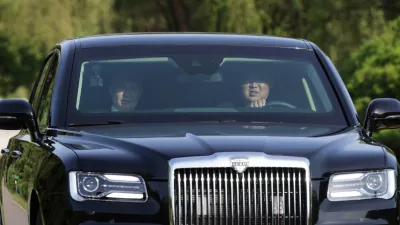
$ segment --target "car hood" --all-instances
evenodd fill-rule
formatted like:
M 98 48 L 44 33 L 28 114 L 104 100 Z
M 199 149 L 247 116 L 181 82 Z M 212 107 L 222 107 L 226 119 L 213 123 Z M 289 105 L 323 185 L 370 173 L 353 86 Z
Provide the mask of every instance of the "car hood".
M 383 168 L 385 165 L 383 148 L 379 145 L 362 136 L 357 129 L 331 126 L 317 126 L 289 124 L 243 124 L 237 123 L 225 124 L 193 123 L 191 124 L 152 124 L 95 126 L 91 127 L 80 127 L 73 130 L 59 132 L 55 139 L 75 151 L 80 161 L 79 169 L 87 171 L 129 173 L 140 174 L 148 179 L 168 179 L 168 160 L 179 157 L 200 156 L 211 155 L 218 152 L 231 152 L 233 156 L 237 152 L 262 152 L 269 155 L 306 157 L 310 162 L 312 178 L 324 178 L 333 172 Z

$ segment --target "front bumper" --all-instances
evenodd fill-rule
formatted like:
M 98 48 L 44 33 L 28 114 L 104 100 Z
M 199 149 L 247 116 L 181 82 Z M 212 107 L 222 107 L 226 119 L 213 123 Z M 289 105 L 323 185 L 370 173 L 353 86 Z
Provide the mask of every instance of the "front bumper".
M 313 224 L 324 225 L 330 224 L 328 225 L 369 224 L 399 224 L 398 217 L 398 209 L 396 206 L 396 202 L 394 199 L 388 200 L 375 199 L 373 200 L 369 200 L 346 202 L 347 203 L 339 202 L 329 202 L 328 200 L 324 200 L 314 211 L 318 213 L 314 213 Z
M 101 202 L 95 201 L 77 202 L 71 199 L 68 194 L 63 194 L 64 201 L 54 201 L 54 194 L 53 200 L 46 203 L 44 215 L 47 224 L 54 224 L 59 225 L 63 224 L 76 225 L 102 225 L 106 224 L 125 225 L 172 225 L 170 222 L 170 206 L 169 201 L 168 186 L 166 182 L 155 182 L 147 182 L 149 198 L 146 203 Z M 393 198 L 388 200 L 380 199 L 340 202 L 331 202 L 326 199 L 323 192 L 319 193 L 319 183 L 314 181 L 312 194 L 311 225 L 336 225 L 385 224 L 399 224 L 398 218 L 399 212 L 397 201 L 397 193 Z

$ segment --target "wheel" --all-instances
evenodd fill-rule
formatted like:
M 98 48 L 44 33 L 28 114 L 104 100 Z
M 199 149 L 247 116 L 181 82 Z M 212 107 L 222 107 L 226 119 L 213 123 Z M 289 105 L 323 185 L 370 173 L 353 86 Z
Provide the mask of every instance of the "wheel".
M 40 210 L 41 209 L 39 209 L 36 214 L 36 220 L 35 225 L 43 225 L 42 214 L 41 216 Z

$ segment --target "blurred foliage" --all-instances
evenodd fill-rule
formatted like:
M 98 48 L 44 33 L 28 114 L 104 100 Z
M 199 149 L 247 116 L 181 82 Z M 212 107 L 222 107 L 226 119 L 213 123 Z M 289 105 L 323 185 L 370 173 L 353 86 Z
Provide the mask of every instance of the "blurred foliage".
M 0 87 L 0 96 L 6 96 L 13 92 L 18 86 L 22 86 L 26 87 L 30 90 L 35 78 L 39 72 L 42 62 L 53 45 L 61 40 L 78 36 L 93 34 L 111 32 L 111 25 L 109 21 L 113 19 L 111 9 L 113 1 L 93 0 L 70 0 L 66 1 L 60 0 L 0 0 Z M 20 97 L 28 97 L 26 96 L 17 96 Z
M 400 16 L 398 19 L 392 22 L 387 26 L 382 34 L 361 46 L 352 56 L 353 70 L 352 75 L 348 80 L 347 85 L 349 90 L 354 98 L 357 109 L 361 110 L 360 115 L 363 115 L 368 103 L 374 98 L 391 97 L 400 99 L 400 92 L 399 88 L 400 84 Z
M 384 98 L 388 97 L 400 99 L 400 17 L 389 23 L 385 28 L 383 33 L 364 44 L 352 56 L 352 60 L 353 65 L 352 72 L 353 75 L 348 79 L 347 85 L 355 104 L 361 118 L 364 118 L 367 106 L 372 99 L 377 98 Z M 395 150 L 400 154 L 400 145 L 398 140 L 400 140 L 400 130 L 391 130 L 389 131 L 381 131 L 374 137 Z
M 61 40 L 79 36 L 107 33 L 138 32 L 161 32 L 170 31 L 250 33 L 283 36 L 307 39 L 317 44 L 334 62 L 348 87 L 362 119 L 366 106 L 373 97 L 392 97 L 399 98 L 400 56 L 399 33 L 400 0 L 240 0 L 67 0 L 0 0 L 0 97 L 21 97 L 26 98 L 39 71 L 41 63 L 52 46 Z M 397 134 L 390 131 L 378 135 L 400 150 L 394 142 Z

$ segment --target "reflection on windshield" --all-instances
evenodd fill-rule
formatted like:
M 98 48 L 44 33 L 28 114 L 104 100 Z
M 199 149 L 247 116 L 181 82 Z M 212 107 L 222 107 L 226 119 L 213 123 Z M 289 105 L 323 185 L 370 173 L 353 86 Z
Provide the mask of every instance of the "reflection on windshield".
M 311 118 L 315 116 L 322 118 L 334 117 L 343 124 L 344 118 L 323 71 L 315 59 L 304 50 L 289 50 L 299 54 L 299 58 L 270 55 L 233 54 L 220 52 L 212 53 L 176 51 L 172 53 L 159 53 L 149 56 L 127 54 L 115 55 L 108 55 L 104 52 L 100 56 L 94 51 L 87 50 L 76 62 L 77 85 L 72 87 L 75 93 L 72 102 L 76 102 L 72 112 L 76 121 L 78 117 L 101 116 L 106 117 L 110 120 L 118 120 L 125 116 L 149 115 L 158 116 L 183 114 L 183 116 L 198 114 L 250 115 L 256 113 L 260 115 L 283 113 Z

